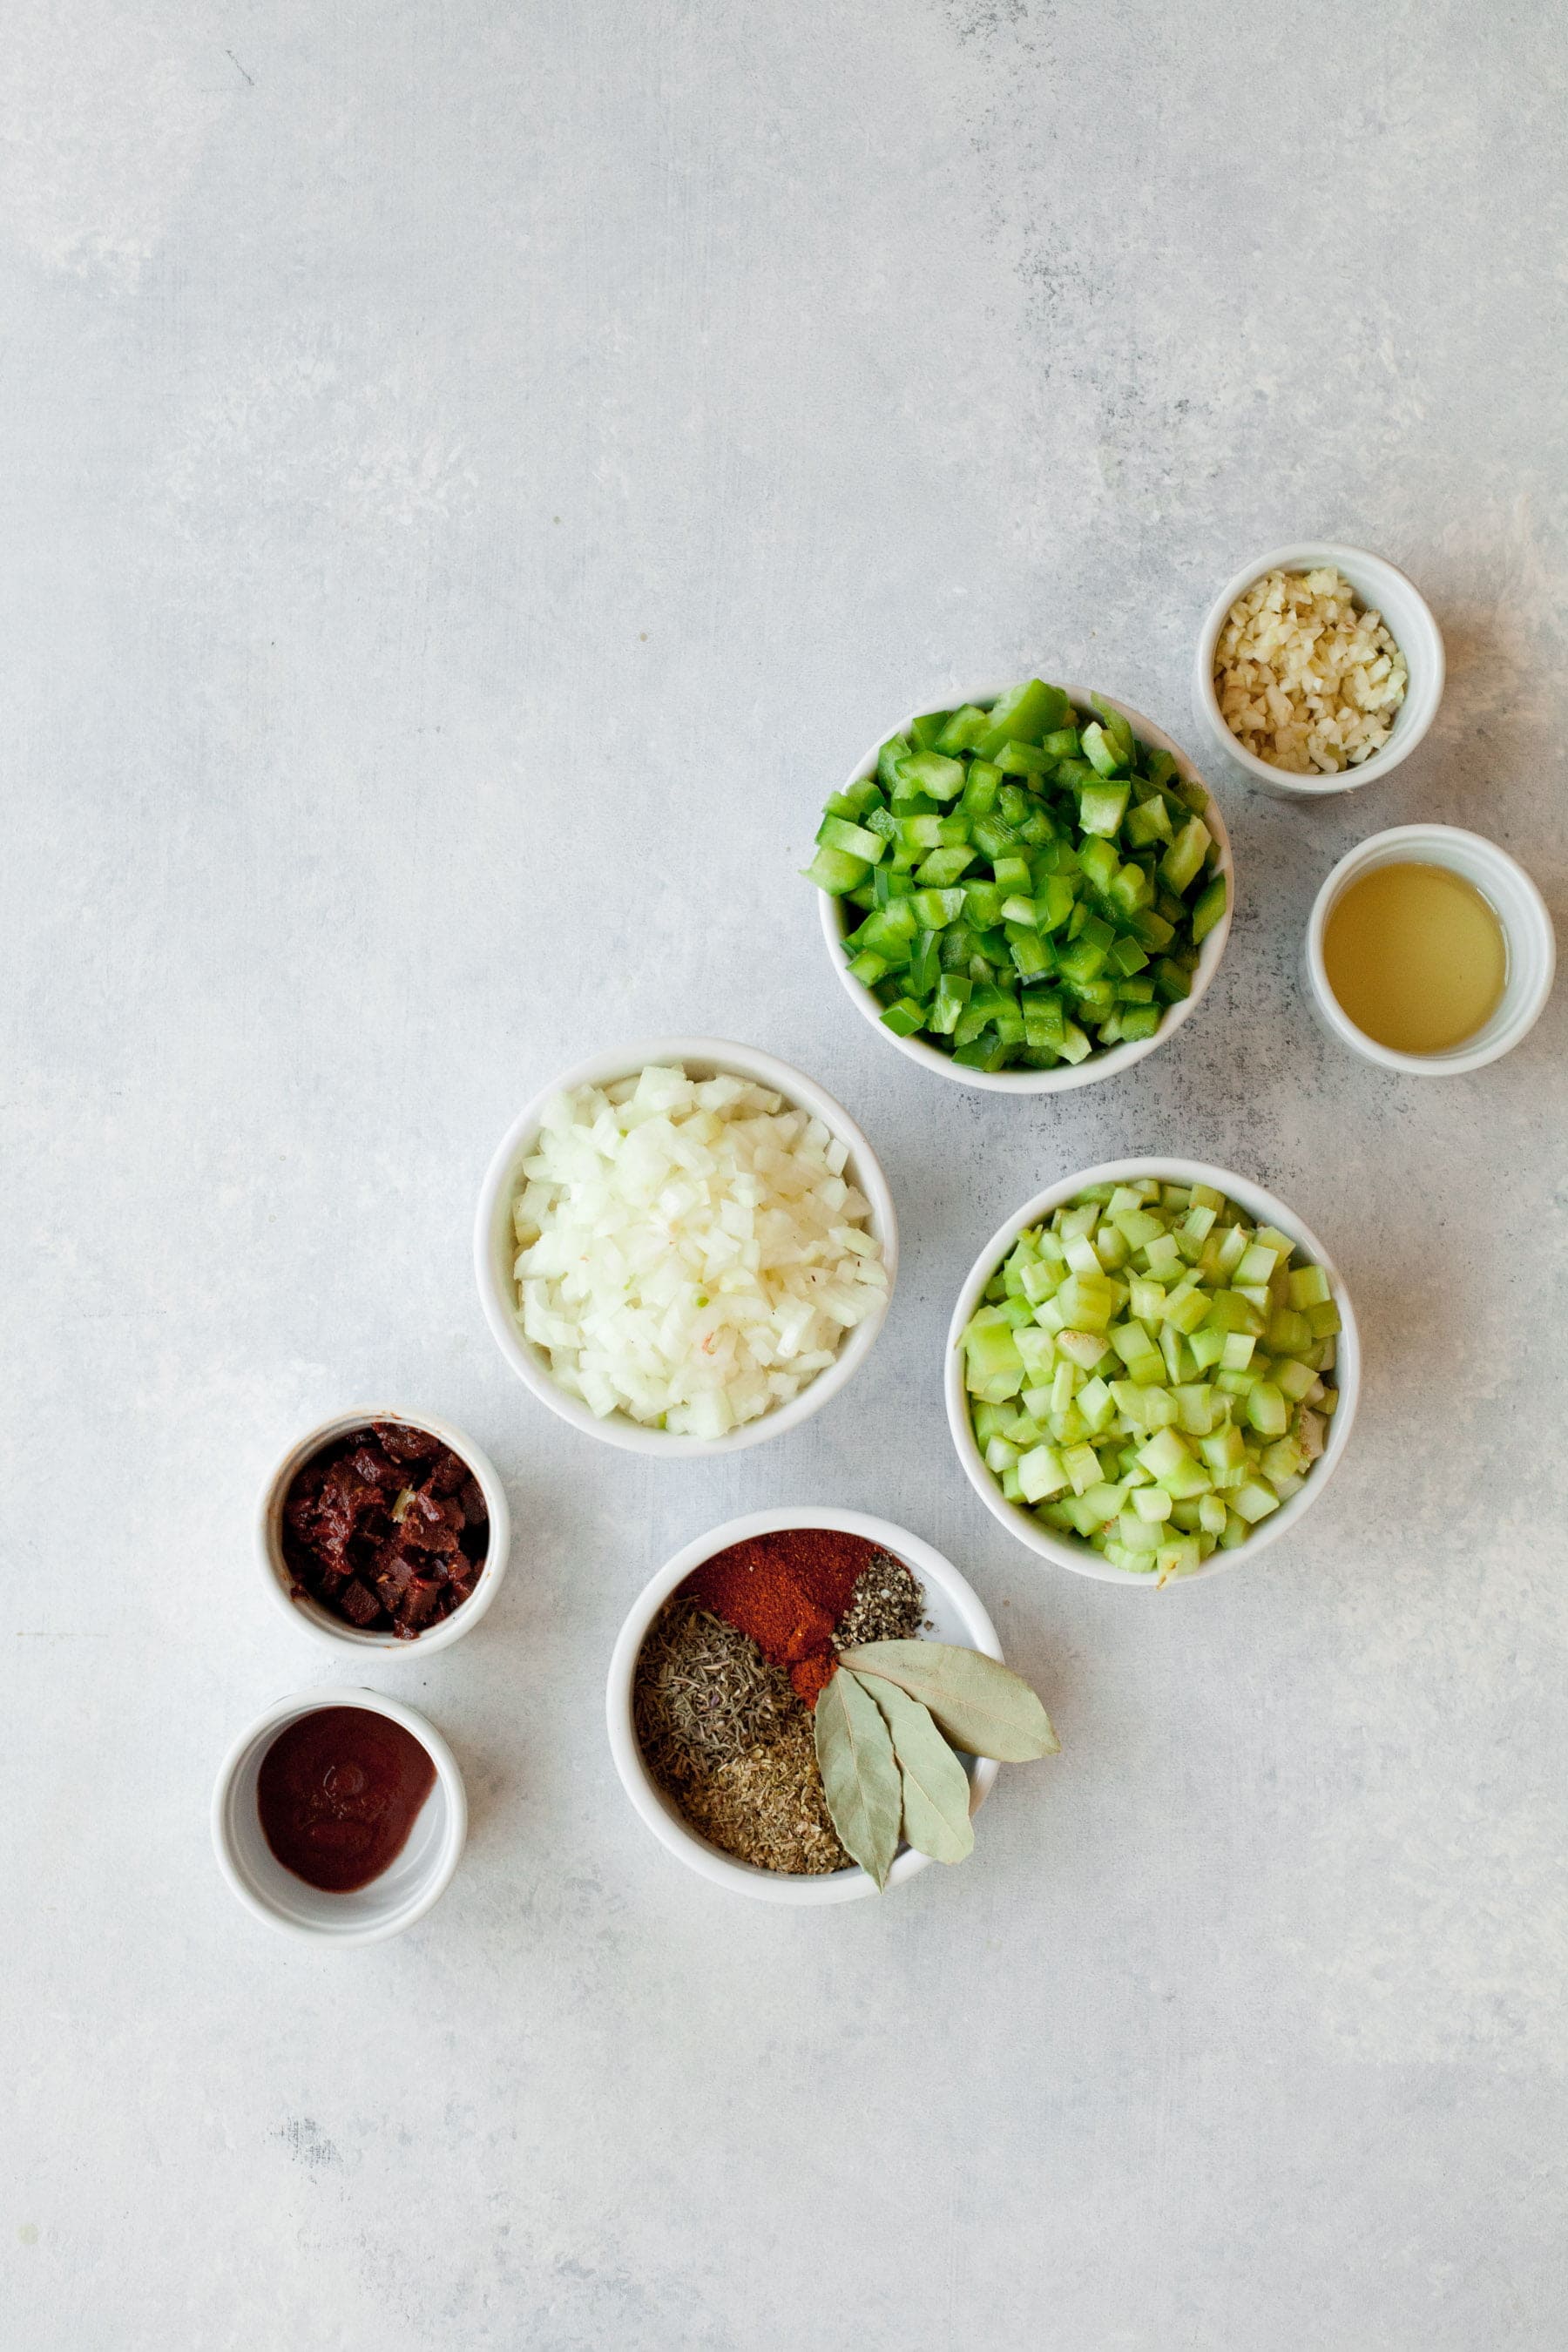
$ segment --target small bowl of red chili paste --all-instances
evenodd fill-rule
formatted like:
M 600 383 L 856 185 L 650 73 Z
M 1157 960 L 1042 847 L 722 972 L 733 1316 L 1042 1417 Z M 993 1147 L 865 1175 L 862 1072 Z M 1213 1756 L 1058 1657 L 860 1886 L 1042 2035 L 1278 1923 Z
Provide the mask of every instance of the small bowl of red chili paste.
M 258 1524 L 258 1548 L 269 1589 L 310 1633 L 336 1644 L 389 1652 L 445 1646 L 472 1628 L 489 1605 L 506 1564 L 510 1523 L 503 1488 L 491 1463 L 465 1433 L 437 1419 L 377 1409 L 335 1415 L 291 1447 L 263 1489 Z
M 466 1841 L 467 1802 L 461 1774 L 446 1740 L 424 1717 L 395 1699 L 367 1690 L 329 1687 L 294 1695 L 270 1707 L 235 1741 L 218 1776 L 212 1808 L 212 1833 L 219 1865 L 236 1895 L 258 1918 L 284 1930 L 348 1946 L 381 1940 L 413 1924 L 433 1906 L 451 1880 Z
M 730 1522 L 685 1548 L 650 1581 L 622 1629 L 610 1666 L 606 1699 L 610 1747 L 625 1789 L 645 1823 L 668 1850 L 706 1878 L 762 1899 L 795 1905 L 841 1902 L 874 1892 L 873 1881 L 843 1851 L 828 1814 L 816 1759 L 812 1712 L 841 1651 L 869 1642 L 927 1638 L 1002 1657 L 996 1633 L 976 1595 L 949 1560 L 910 1532 L 867 1514 L 818 1508 L 764 1512 Z M 972 1814 L 990 1791 L 999 1768 L 993 1759 L 968 1759 Z M 889 1886 L 923 1870 L 929 1857 L 905 1846 L 891 1865 Z

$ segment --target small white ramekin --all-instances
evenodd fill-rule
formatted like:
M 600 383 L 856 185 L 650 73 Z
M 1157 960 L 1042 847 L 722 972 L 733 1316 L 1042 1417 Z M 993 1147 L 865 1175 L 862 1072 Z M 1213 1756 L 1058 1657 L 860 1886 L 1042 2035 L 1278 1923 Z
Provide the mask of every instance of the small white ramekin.
M 1462 828 L 1426 822 L 1385 830 L 1352 848 L 1331 870 L 1315 899 L 1306 935 L 1303 963 L 1305 982 L 1312 1008 L 1331 1035 L 1370 1062 L 1408 1075 L 1426 1077 L 1462 1075 L 1498 1059 L 1520 1043 L 1537 1021 L 1552 992 L 1555 968 L 1555 937 L 1551 917 L 1540 890 L 1523 867 L 1497 844 Z M 1441 866 L 1468 880 L 1488 899 L 1503 929 L 1508 951 L 1504 993 L 1492 1017 L 1475 1035 L 1452 1049 L 1421 1055 L 1396 1051 L 1375 1042 L 1351 1021 L 1331 992 L 1322 951 L 1326 925 L 1333 906 L 1350 884 L 1369 871 L 1395 862 Z
M 1117 1045 L 1073 1066 L 1064 1064 L 1051 1069 L 1009 1068 L 990 1073 L 964 1066 L 918 1036 L 900 1036 L 883 1023 L 880 1001 L 849 972 L 845 900 L 819 889 L 819 917 L 829 956 L 850 999 L 880 1037 L 914 1062 L 949 1080 L 975 1088 L 1004 1094 L 1034 1095 L 1061 1092 L 1114 1076 L 1167 1043 L 1199 1003 L 1216 972 L 1228 935 L 1234 908 L 1235 883 L 1229 836 L 1215 798 L 1211 792 L 1203 814 L 1218 851 L 1217 869 L 1227 880 L 1226 913 L 1203 942 L 1189 996 L 1167 1008 L 1160 1027 L 1152 1037 Z M 1183 749 L 1148 718 L 1107 695 L 1100 698 L 1125 716 L 1141 740 L 1173 755 L 1183 782 L 1210 789 Z M 848 784 L 875 772 L 883 741 L 909 726 L 919 711 L 947 706 L 928 701 L 885 729 L 849 772 Z M 951 706 L 993 704 L 1015 681 L 955 692 Z M 1069 686 L 1061 689 L 1078 709 L 1091 709 L 1089 689 Z
M 1285 799 L 1323 799 L 1359 789 L 1385 776 L 1415 750 L 1429 730 L 1441 701 L 1446 677 L 1443 639 L 1429 606 L 1407 576 L 1384 559 L 1357 549 L 1331 542 L 1301 542 L 1277 549 L 1237 572 L 1208 610 L 1198 642 L 1194 677 L 1194 709 L 1217 750 L 1262 789 Z M 1380 613 L 1406 662 L 1407 687 L 1386 744 L 1359 765 L 1328 775 L 1297 774 L 1267 762 L 1243 747 L 1224 719 L 1215 686 L 1215 659 L 1221 632 L 1235 601 L 1265 573 L 1276 570 L 1297 572 L 1332 566 L 1347 580 L 1363 606 Z
M 1000 1483 L 986 1465 L 973 1433 L 963 1377 L 962 1337 L 987 1284 L 1018 1236 L 1090 1185 L 1130 1182 L 1150 1178 L 1178 1184 L 1205 1183 L 1233 1201 L 1258 1223 L 1271 1223 L 1291 1237 L 1306 1260 L 1323 1266 L 1342 1318 L 1333 1378 L 1339 1399 L 1323 1454 L 1312 1467 L 1301 1489 L 1256 1527 L 1247 1541 L 1231 1550 L 1216 1550 L 1189 1577 L 1175 1581 L 1191 1582 L 1246 1563 L 1294 1526 L 1321 1496 L 1345 1452 L 1359 1400 L 1361 1352 L 1356 1319 L 1343 1282 L 1320 1240 L 1286 1204 L 1251 1181 L 1206 1164 L 1153 1156 L 1101 1163 L 1053 1183 L 1002 1224 L 977 1258 L 958 1297 L 949 1330 L 944 1374 L 947 1413 L 952 1439 L 968 1479 L 993 1516 L 1027 1548 L 1054 1564 L 1100 1580 L 1156 1591 L 1156 1578 L 1112 1565 L 1088 1544 L 1057 1533 L 1004 1496 Z
M 421 1714 L 396 1700 L 368 1690 L 333 1685 L 297 1693 L 268 1708 L 237 1738 L 220 1769 L 211 1805 L 211 1830 L 218 1865 L 235 1895 L 258 1919 L 283 1931 L 345 1947 L 378 1941 L 401 1932 L 429 1911 L 449 1884 L 466 1842 L 468 1813 L 463 1779 L 447 1742 Z M 274 1741 L 288 1726 L 308 1715 L 336 1706 L 366 1709 L 399 1724 L 425 1748 L 436 1769 L 436 1781 L 402 1850 L 386 1871 L 362 1889 L 341 1894 L 316 1888 L 283 1867 L 268 1845 L 258 1811 L 257 1787 L 260 1765 Z
M 488 1611 L 506 1569 L 510 1539 L 510 1511 L 500 1477 L 484 1452 L 462 1430 L 432 1416 L 383 1404 L 337 1413 L 292 1444 L 261 1487 L 255 1522 L 256 1552 L 267 1589 L 293 1622 L 331 1646 L 394 1658 L 425 1655 L 449 1645 L 471 1631 Z M 325 1445 L 374 1422 L 397 1422 L 433 1435 L 466 1461 L 484 1494 L 489 1516 L 489 1543 L 484 1562 L 468 1601 L 414 1638 L 355 1627 L 332 1614 L 309 1593 L 297 1589 L 282 1549 L 282 1512 L 289 1486 L 298 1472 Z
M 481 1304 L 494 1339 L 510 1365 L 540 1402 L 581 1432 L 620 1448 L 668 1458 L 710 1457 L 736 1452 L 791 1432 L 828 1402 L 863 1364 L 881 1328 L 896 1280 L 899 1249 L 897 1219 L 889 1185 L 863 1132 L 836 1099 L 794 1066 L 749 1046 L 710 1037 L 659 1038 L 592 1056 L 556 1077 L 526 1105 L 500 1141 L 482 1184 L 475 1226 L 475 1263 Z M 822 1121 L 848 1151 L 844 1173 L 869 1202 L 869 1229 L 879 1244 L 888 1280 L 882 1305 L 847 1334 L 834 1361 L 789 1402 L 714 1440 L 650 1428 L 618 1412 L 602 1419 L 553 1379 L 545 1352 L 525 1338 L 518 1314 L 512 1269 L 518 1254 L 512 1213 L 522 1162 L 534 1151 L 544 1109 L 556 1095 L 634 1076 L 647 1066 L 679 1063 L 689 1076 L 735 1075 L 768 1087 Z
M 924 1587 L 933 1639 L 1002 1659 L 1001 1646 L 993 1623 L 972 1588 L 945 1558 L 910 1532 L 874 1516 L 817 1506 L 752 1513 L 720 1526 L 683 1548 L 647 1584 L 623 1625 L 611 1660 L 606 1686 L 607 1728 L 614 1761 L 626 1791 L 643 1822 L 672 1854 L 715 1885 L 768 1902 L 813 1906 L 855 1899 L 876 1893 L 873 1881 L 858 1866 L 822 1875 L 792 1875 L 743 1864 L 707 1843 L 689 1827 L 653 1779 L 644 1763 L 633 1720 L 634 1672 L 646 1635 L 659 1609 L 684 1579 L 718 1552 L 763 1534 L 817 1527 L 860 1537 L 900 1559 Z M 971 1816 L 979 1811 L 1001 1768 L 994 1759 L 964 1757 L 971 1781 Z M 930 1858 L 906 1846 L 892 1864 L 888 1885 L 898 1885 L 926 1867 Z

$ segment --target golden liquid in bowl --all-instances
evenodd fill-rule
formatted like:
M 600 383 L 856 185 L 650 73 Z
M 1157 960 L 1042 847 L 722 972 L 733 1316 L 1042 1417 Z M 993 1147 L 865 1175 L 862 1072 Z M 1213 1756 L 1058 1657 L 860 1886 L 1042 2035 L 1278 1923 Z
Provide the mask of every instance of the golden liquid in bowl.
M 1401 862 L 1377 866 L 1352 881 L 1333 904 L 1324 927 L 1323 957 L 1329 985 L 1345 1014 L 1363 1034 L 1390 1050 L 1411 1055 L 1437 1054 L 1458 1046 L 1483 1028 L 1501 1000 L 1507 978 L 1507 946 L 1502 926 L 1489 902 L 1475 886 L 1449 867 Z

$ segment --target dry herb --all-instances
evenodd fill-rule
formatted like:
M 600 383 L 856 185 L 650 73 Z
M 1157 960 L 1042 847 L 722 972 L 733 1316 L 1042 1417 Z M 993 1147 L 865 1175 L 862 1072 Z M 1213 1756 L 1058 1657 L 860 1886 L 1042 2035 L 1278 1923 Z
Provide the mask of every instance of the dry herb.
M 634 1723 L 643 1753 L 662 1782 L 680 1782 L 702 1769 L 711 1771 L 754 1747 L 777 1739 L 800 1709 L 786 1675 L 768 1663 L 750 1637 L 694 1601 L 678 1598 L 665 1606 L 650 1629 L 638 1661 L 634 1694 Z
M 809 1716 L 797 1702 L 793 1719 L 778 1739 L 753 1748 L 726 1763 L 712 1776 L 700 1775 L 672 1793 L 692 1828 L 735 1858 L 758 1868 L 796 1874 L 822 1874 L 847 1867 L 851 1860 L 837 1834 L 824 1796 Z
M 926 1593 L 905 1564 L 885 1551 L 877 1551 L 858 1578 L 847 1606 L 835 1627 L 831 1640 L 837 1652 L 875 1642 L 912 1638 L 921 1630 Z
M 862 1682 L 887 1723 L 900 1771 L 903 1833 L 910 1844 L 932 1858 L 949 1864 L 965 1859 L 973 1847 L 970 1780 L 956 1754 L 937 1727 L 928 1708 L 895 1685 L 879 1676 L 866 1675 Z M 852 1671 L 841 1666 L 840 1678 Z
M 972 1650 L 923 1641 L 879 1643 L 846 1654 L 842 1662 L 860 1675 L 879 1675 L 892 1682 L 926 1706 L 950 1741 L 958 1748 L 1006 1761 L 1022 1761 L 1058 1752 L 1058 1745 L 1043 1706 L 1029 1686 L 995 1659 Z
M 840 1667 L 817 1698 L 815 1721 L 816 1748 L 829 1812 L 841 1842 L 882 1890 L 897 1852 L 902 1809 L 900 1776 L 888 1725 L 864 1685 Z
M 816 1738 L 825 1791 L 835 1826 L 844 1843 L 882 1890 L 901 1835 L 910 1845 L 944 1863 L 963 1860 L 973 1848 L 969 1779 L 952 1750 L 954 1746 L 1008 1760 L 1024 1760 L 1057 1751 L 1058 1742 L 1035 1692 L 998 1661 L 976 1652 L 933 1643 L 896 1640 L 847 1650 L 816 1706 Z
M 677 1597 L 659 1612 L 644 1643 L 634 1684 L 634 1726 L 649 1771 L 696 1832 L 752 1866 L 799 1874 L 820 1874 L 849 1866 L 850 1859 L 836 1834 L 825 1802 L 808 1715 L 784 1671 L 768 1662 L 751 1637 L 691 1598 Z

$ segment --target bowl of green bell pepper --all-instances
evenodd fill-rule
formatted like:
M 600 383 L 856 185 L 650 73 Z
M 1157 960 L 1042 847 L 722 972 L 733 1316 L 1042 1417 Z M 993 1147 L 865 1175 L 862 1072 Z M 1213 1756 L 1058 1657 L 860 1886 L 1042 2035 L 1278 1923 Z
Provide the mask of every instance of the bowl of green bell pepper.
M 1191 760 L 1152 720 L 1109 698 L 1031 678 L 1016 687 L 981 689 L 950 707 L 914 714 L 872 745 L 826 807 L 811 866 L 827 950 L 856 1008 L 908 1057 L 948 1078 L 994 1092 L 1058 1092 L 1112 1076 L 1165 1043 L 1195 1007 L 1219 968 L 1234 899 L 1230 845 L 1222 816 Z

